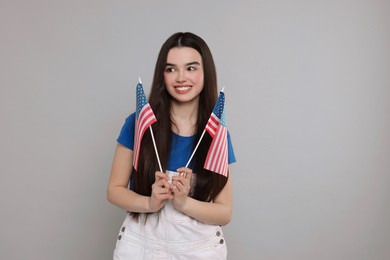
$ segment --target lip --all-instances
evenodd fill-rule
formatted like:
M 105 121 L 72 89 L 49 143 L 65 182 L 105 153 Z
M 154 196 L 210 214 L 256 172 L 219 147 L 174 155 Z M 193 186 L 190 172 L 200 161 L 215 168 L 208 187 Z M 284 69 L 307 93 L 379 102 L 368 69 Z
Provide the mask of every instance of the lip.
M 174 87 L 176 92 L 180 94 L 185 94 L 189 92 L 192 88 L 192 86 L 190 85 L 175 85 Z

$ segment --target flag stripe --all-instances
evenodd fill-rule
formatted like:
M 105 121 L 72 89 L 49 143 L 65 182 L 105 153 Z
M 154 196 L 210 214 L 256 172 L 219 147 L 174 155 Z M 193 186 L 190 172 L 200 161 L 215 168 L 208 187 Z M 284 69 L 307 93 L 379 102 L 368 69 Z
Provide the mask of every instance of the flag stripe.
M 156 122 L 156 119 L 151 108 L 149 104 L 147 104 L 147 105 L 143 107 L 140 113 L 139 119 L 137 120 L 136 143 L 137 148 L 136 149 L 136 155 L 134 161 L 135 165 L 138 165 L 138 159 L 140 150 L 140 146 L 142 138 L 145 132 L 149 126 L 155 122 Z
M 217 102 L 214 107 L 213 111 L 209 119 L 205 128 L 210 135 L 213 139 L 210 146 L 204 165 L 205 169 L 218 173 L 222 175 L 227 176 L 228 168 L 228 151 L 227 134 L 227 130 L 225 126 L 225 114 L 224 110 L 225 100 L 224 92 L 220 92 Z
M 214 138 L 215 135 L 217 131 L 217 129 L 219 125 L 220 120 L 219 119 L 213 112 L 212 115 L 210 117 L 206 126 L 206 129 L 213 138 Z
M 213 168 L 214 168 L 219 172 L 221 172 L 221 169 L 223 165 L 223 161 L 222 159 L 224 155 L 224 144 L 225 146 L 224 132 L 225 128 L 222 128 L 221 131 L 219 131 L 217 138 L 218 141 L 217 146 L 217 155 L 214 161 L 214 163 Z
M 157 120 L 147 100 L 145 95 L 141 84 L 137 84 L 137 95 L 136 104 L 137 108 L 136 115 L 135 129 L 134 138 L 134 146 L 133 165 L 136 171 L 138 169 L 139 156 L 140 150 L 141 142 L 145 132 L 153 123 L 157 121 Z
M 142 139 L 144 133 L 149 126 L 156 121 L 152 110 L 149 104 L 142 109 L 140 117 L 140 132 L 139 139 Z
M 207 156 L 206 159 L 204 167 L 205 169 L 219 173 L 225 176 L 227 176 L 227 163 L 228 165 L 227 158 L 227 129 L 224 127 L 220 125 L 218 129 L 217 133 L 210 146 L 210 148 Z

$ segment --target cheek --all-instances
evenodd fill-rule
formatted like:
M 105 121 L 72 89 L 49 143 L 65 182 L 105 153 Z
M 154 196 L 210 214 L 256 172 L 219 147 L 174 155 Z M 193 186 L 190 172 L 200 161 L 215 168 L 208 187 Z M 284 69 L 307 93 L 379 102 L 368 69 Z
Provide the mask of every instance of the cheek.
M 193 75 L 192 80 L 195 84 L 200 85 L 204 86 L 203 85 L 204 81 L 203 73 L 198 73 L 200 74 Z
M 166 86 L 171 85 L 172 81 L 173 83 L 173 78 L 171 74 L 164 74 L 164 81 Z
M 198 79 L 198 84 L 201 88 L 202 90 L 204 86 L 204 80 L 203 76 Z

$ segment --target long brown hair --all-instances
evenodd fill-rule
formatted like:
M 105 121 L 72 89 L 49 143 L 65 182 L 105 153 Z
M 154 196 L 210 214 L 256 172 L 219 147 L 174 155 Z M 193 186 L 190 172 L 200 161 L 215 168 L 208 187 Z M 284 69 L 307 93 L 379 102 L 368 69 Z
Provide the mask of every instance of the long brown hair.
M 149 98 L 149 102 L 156 116 L 157 120 L 152 126 L 155 137 L 157 147 L 163 169 L 165 170 L 167 165 L 172 139 L 172 126 L 174 123 L 171 117 L 171 97 L 167 91 L 164 80 L 164 72 L 166 65 L 169 50 L 175 47 L 189 47 L 198 51 L 202 57 L 204 74 L 204 87 L 199 96 L 198 117 L 195 132 L 195 144 L 197 143 L 206 125 L 218 97 L 216 71 L 213 58 L 210 50 L 204 40 L 195 34 L 187 32 L 184 33 L 180 32 L 174 34 L 166 40 L 161 49 L 158 56 L 155 68 L 153 81 Z M 196 173 L 196 182 L 192 193 L 192 197 L 197 200 L 211 202 L 216 197 L 226 184 L 227 178 L 223 176 L 204 169 L 203 167 L 208 150 L 212 140 L 210 136 L 206 133 L 203 138 L 193 159 L 194 164 L 193 172 Z M 142 140 L 139 158 L 138 171 L 133 170 L 131 175 L 134 175 L 134 191 L 142 195 L 150 196 L 152 191 L 151 187 L 155 180 L 155 172 L 159 169 L 152 142 L 150 132 L 146 131 Z M 131 214 L 137 218 L 139 214 L 133 213 Z

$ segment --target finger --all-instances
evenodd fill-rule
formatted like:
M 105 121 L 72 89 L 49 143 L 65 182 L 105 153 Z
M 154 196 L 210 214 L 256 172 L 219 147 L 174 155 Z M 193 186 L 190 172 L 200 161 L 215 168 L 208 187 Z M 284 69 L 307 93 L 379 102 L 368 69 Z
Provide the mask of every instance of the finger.
M 186 194 L 188 193 L 188 191 L 186 187 L 186 186 L 179 182 L 178 183 L 176 186 L 178 191 L 183 193 Z
M 156 171 L 155 173 L 155 177 L 156 181 L 158 181 L 162 179 L 164 179 L 168 181 L 169 179 L 169 178 L 166 174 L 162 172 Z
M 183 172 L 190 173 L 191 172 L 192 174 L 192 169 L 185 167 L 180 167 L 182 168 L 178 168 L 177 171 L 178 172 Z
M 153 194 L 157 194 L 156 195 L 169 193 L 170 188 L 168 187 L 158 187 L 153 190 Z
M 177 185 L 172 185 L 171 187 L 171 191 L 175 193 L 181 192 L 182 188 L 179 188 L 179 186 L 182 187 L 184 186 L 180 184 L 182 183 L 177 183 Z
M 172 199 L 173 197 L 172 193 L 170 192 L 166 193 L 165 193 L 157 195 L 156 198 L 159 200 L 163 200 Z
M 170 183 L 165 179 L 162 179 L 157 182 L 159 186 L 166 187 L 170 187 Z
M 181 185 L 179 186 L 184 187 L 189 186 L 189 180 L 188 180 L 181 176 L 182 177 L 177 178 L 177 180 L 173 181 L 172 184 L 177 186 Z
M 180 181 L 181 183 L 185 178 L 184 177 L 179 175 L 180 176 L 173 176 L 172 179 L 172 183 L 176 181 L 176 182 Z
M 152 187 L 152 192 L 162 194 L 160 193 L 165 193 L 169 192 L 170 187 L 169 183 L 165 180 L 160 180 L 160 181 L 153 184 Z
M 191 179 L 191 175 L 192 173 L 191 172 L 189 173 L 185 176 L 177 176 L 173 177 L 173 179 L 172 180 L 177 182 L 181 182 L 184 185 L 190 185 Z
M 152 185 L 152 189 L 162 188 L 166 188 L 164 187 L 169 186 L 169 184 L 166 180 L 162 179 L 161 180 L 155 181 L 156 182 Z
M 192 170 L 190 168 L 184 167 L 180 167 L 182 168 L 177 169 L 177 172 L 181 173 L 180 175 L 185 177 L 186 178 L 190 178 L 192 173 Z
M 157 171 L 155 173 L 155 177 L 157 178 L 164 179 L 168 177 L 165 173 Z
M 191 170 L 190 172 L 188 172 L 185 176 L 186 179 L 191 180 L 192 174 L 193 174 Z

